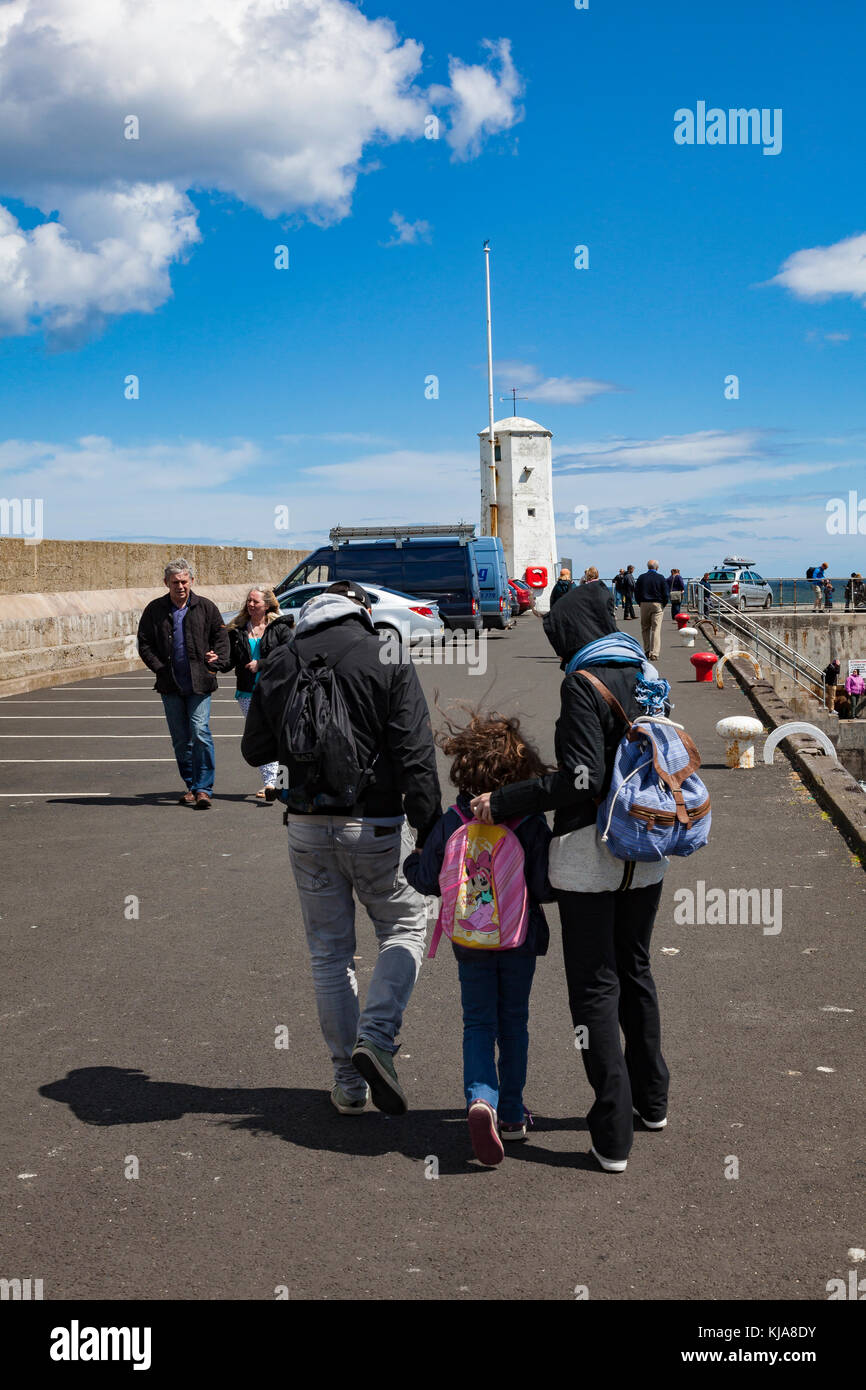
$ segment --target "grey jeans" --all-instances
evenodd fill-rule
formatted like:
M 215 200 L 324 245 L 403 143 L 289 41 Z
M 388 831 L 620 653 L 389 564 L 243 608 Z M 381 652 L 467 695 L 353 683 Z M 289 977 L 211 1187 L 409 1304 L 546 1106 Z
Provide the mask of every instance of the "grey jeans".
M 406 826 L 375 827 L 367 821 L 333 817 L 293 819 L 288 826 L 289 854 L 299 894 L 310 955 L 320 1026 L 333 1062 L 335 1081 L 352 1098 L 365 1095 L 365 1083 L 350 1061 L 357 1038 L 361 1036 L 392 1054 L 398 1050 L 396 1038 L 420 968 L 426 937 L 426 903 L 404 878 L 401 864 L 415 846 Z M 364 905 L 377 933 L 378 952 L 362 1014 L 360 1010 L 354 962 L 356 948 L 355 897 Z

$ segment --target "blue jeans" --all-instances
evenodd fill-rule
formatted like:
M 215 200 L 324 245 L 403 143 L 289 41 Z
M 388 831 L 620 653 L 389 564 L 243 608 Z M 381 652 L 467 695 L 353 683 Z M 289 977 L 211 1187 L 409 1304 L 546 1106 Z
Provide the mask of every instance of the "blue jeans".
M 294 817 L 288 825 L 289 854 L 299 894 L 310 955 L 319 1022 L 332 1061 L 335 1081 L 349 1097 L 360 1098 L 366 1094 L 365 1082 L 350 1060 L 357 1038 L 362 1037 L 393 1055 L 399 1050 L 396 1038 L 421 965 L 427 926 L 425 900 L 406 882 L 401 865 L 415 846 L 406 826 L 375 827 L 366 821 L 342 816 Z M 355 896 L 362 903 L 374 925 L 378 947 L 363 1014 L 360 1010 L 356 972 Z
M 161 694 L 169 731 L 180 774 L 188 789 L 194 792 L 203 791 L 209 794 L 213 791 L 215 767 L 215 753 L 213 740 L 209 726 L 211 695 L 187 694 Z
M 498 1113 L 498 1118 L 505 1123 L 521 1123 L 524 1118 L 523 1091 L 526 1079 L 529 1041 L 528 1026 L 529 999 L 536 962 L 535 956 L 509 951 L 479 953 L 479 960 L 460 959 L 458 963 L 464 1021 L 463 1049 L 465 1097 L 468 1105 L 477 1100 L 487 1101 Z M 499 1046 L 498 1073 L 495 1052 L 497 1041 Z

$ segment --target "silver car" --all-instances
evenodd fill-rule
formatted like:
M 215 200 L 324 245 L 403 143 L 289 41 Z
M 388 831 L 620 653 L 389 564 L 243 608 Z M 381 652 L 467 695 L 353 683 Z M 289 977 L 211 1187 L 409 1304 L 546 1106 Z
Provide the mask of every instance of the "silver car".
M 753 567 L 753 562 L 737 557 L 727 557 L 718 568 L 709 573 L 707 584 L 712 594 L 717 594 L 729 604 L 742 611 L 749 607 L 772 608 L 773 596 L 769 583 Z
M 445 626 L 440 616 L 437 603 L 366 583 L 362 586 L 370 598 L 374 627 L 383 637 L 395 635 L 404 639 L 407 633 L 410 645 L 443 638 Z M 306 602 L 330 588 L 327 583 L 301 585 L 279 595 L 280 610 L 297 615 Z

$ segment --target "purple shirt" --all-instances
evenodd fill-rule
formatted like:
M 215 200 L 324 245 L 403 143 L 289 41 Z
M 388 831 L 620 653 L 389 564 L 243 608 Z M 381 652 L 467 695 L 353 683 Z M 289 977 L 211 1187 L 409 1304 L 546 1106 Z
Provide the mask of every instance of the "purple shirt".
M 186 695 L 193 693 L 191 671 L 185 644 L 185 638 L 183 628 L 183 621 L 188 611 L 188 601 L 183 608 L 173 607 L 172 617 L 173 623 L 172 648 L 172 674 L 181 692 Z

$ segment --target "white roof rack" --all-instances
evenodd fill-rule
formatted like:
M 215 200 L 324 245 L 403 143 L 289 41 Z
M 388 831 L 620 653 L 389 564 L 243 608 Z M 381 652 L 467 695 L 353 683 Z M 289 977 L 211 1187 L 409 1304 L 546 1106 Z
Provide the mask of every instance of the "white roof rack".
M 723 566 L 731 565 L 749 567 L 757 563 L 753 560 L 737 556 L 727 556 L 722 563 Z

